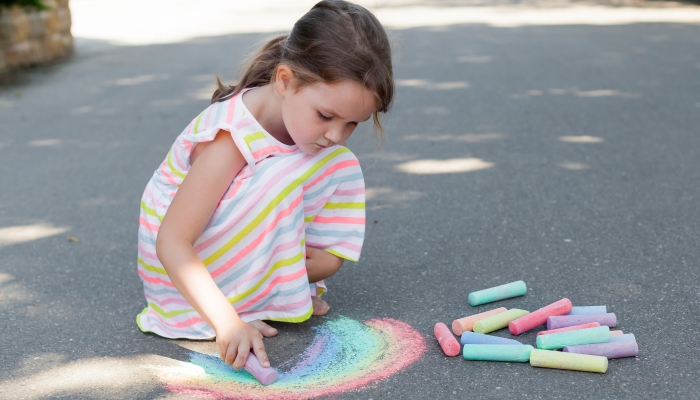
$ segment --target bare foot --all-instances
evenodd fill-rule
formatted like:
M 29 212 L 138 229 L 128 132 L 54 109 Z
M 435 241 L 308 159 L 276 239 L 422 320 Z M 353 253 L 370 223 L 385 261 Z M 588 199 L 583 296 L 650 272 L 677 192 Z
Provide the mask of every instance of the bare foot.
M 265 337 L 272 337 L 276 335 L 277 335 L 278 331 L 261 320 L 255 320 L 247 323 L 256 329 Z
M 312 296 L 313 315 L 318 316 L 326 315 L 330 309 L 330 306 L 323 300 L 319 297 L 315 296 Z

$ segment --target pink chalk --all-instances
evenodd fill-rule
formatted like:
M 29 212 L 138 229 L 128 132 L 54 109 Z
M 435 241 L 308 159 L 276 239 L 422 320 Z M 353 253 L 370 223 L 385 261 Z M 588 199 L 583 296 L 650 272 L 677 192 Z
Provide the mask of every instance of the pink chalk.
M 266 385 L 272 384 L 276 381 L 278 377 L 278 373 L 274 369 L 269 367 L 267 368 L 262 367 L 257 357 L 251 351 L 248 356 L 244 369 L 256 378 L 261 384 Z
M 564 298 L 551 304 L 510 322 L 508 326 L 512 335 L 519 335 L 547 322 L 548 317 L 553 316 L 559 316 L 568 314 L 572 308 L 572 303 L 568 298 Z
M 596 327 L 600 326 L 601 325 L 597 322 L 594 322 L 590 323 L 578 325 L 562 328 L 550 330 L 542 331 L 538 332 L 537 335 L 538 336 L 555 333 L 574 330 Z
M 610 336 L 614 336 L 623 335 L 623 331 L 621 330 L 611 330 L 610 332 Z
M 594 322 L 598 322 L 602 326 L 615 327 L 617 322 L 615 313 L 607 313 L 605 314 L 570 315 L 558 316 L 552 316 L 547 319 L 547 327 L 549 330 Z
M 444 323 L 440 322 L 434 325 L 434 333 L 439 343 L 442 348 L 444 353 L 448 356 L 455 356 L 460 353 L 461 347 L 459 343 Z
M 465 317 L 457 320 L 453 321 L 452 326 L 452 332 L 456 335 L 460 336 L 466 331 L 473 331 L 473 324 L 480 319 L 484 319 L 493 315 L 501 313 L 507 311 L 506 307 L 501 307 L 496 309 Z

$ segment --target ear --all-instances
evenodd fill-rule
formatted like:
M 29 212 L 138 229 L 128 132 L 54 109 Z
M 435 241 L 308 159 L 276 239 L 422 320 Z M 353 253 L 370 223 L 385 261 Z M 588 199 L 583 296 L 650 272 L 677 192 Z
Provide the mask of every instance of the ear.
M 280 64 L 277 69 L 275 76 L 275 89 L 278 95 L 283 98 L 292 90 L 293 90 L 295 78 L 293 72 L 290 67 L 284 64 Z

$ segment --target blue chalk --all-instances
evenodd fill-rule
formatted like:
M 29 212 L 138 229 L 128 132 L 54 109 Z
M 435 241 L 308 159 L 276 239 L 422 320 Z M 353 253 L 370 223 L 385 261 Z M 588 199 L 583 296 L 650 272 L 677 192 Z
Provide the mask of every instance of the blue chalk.
M 572 311 L 567 315 L 576 315 L 597 314 L 607 314 L 607 307 L 604 305 L 601 306 L 584 306 L 572 307 Z
M 632 341 L 636 341 L 634 334 L 621 334 L 623 335 L 611 336 L 609 342 L 621 342 Z
M 516 340 L 510 339 L 484 334 L 466 331 L 461 335 L 460 341 L 462 345 L 469 344 L 490 344 L 513 345 L 522 345 L 524 344 Z

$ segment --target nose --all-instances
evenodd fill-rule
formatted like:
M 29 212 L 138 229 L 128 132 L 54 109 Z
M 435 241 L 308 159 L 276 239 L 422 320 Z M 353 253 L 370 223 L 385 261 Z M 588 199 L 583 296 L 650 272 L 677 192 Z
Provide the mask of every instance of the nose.
M 331 141 L 334 145 L 342 141 L 342 139 L 343 133 L 341 129 L 331 129 L 326 132 L 324 136 L 327 140 Z

